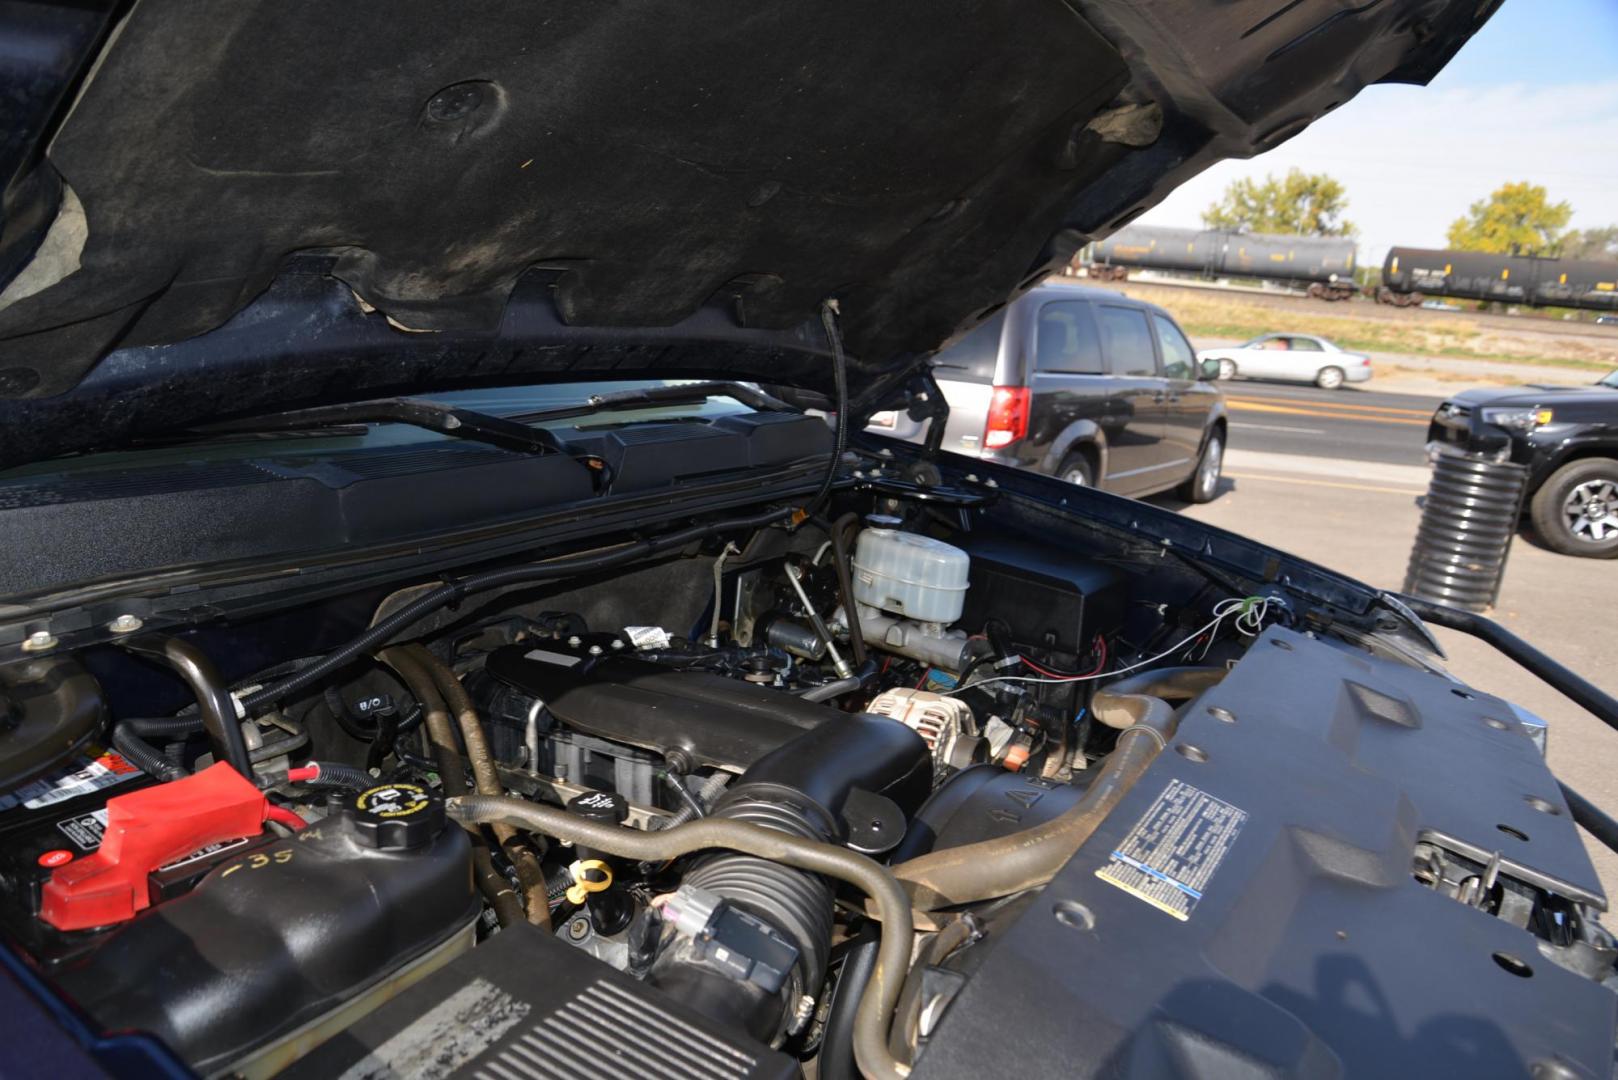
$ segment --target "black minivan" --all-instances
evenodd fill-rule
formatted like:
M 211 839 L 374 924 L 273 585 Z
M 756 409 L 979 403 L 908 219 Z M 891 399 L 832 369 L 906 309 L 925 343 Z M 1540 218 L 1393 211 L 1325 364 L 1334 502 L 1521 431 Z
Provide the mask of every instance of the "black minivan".
M 1212 370 L 1203 372 L 1185 335 L 1166 311 L 1117 292 L 1051 282 L 1030 290 L 936 356 L 933 371 L 951 407 L 943 449 L 1031 469 L 1123 495 L 1143 496 L 1174 488 L 1187 501 L 1207 502 L 1217 493 L 1227 429 L 1224 401 Z M 922 428 L 899 413 L 873 417 L 872 430 L 919 441 Z

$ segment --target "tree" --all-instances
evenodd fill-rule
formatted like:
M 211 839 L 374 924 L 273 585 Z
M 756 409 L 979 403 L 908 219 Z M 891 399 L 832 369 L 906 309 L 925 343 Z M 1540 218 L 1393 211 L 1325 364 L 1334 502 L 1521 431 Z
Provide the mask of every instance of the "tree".
M 1618 225 L 1570 231 L 1561 240 L 1561 254 L 1563 258 L 1609 260 L 1618 261 Z
M 1505 184 L 1485 199 L 1471 204 L 1468 213 L 1451 224 L 1447 236 L 1450 248 L 1502 254 L 1526 254 L 1555 255 L 1563 232 L 1574 211 L 1568 202 L 1550 203 L 1546 188 L 1525 181 Z
M 1322 236 L 1353 236 L 1356 232 L 1354 225 L 1342 217 L 1348 202 L 1343 184 L 1326 174 L 1312 174 L 1293 168 L 1282 179 L 1268 174 L 1262 183 L 1249 178 L 1239 179 L 1228 185 L 1220 201 L 1209 206 L 1201 218 L 1208 227 L 1246 232 Z

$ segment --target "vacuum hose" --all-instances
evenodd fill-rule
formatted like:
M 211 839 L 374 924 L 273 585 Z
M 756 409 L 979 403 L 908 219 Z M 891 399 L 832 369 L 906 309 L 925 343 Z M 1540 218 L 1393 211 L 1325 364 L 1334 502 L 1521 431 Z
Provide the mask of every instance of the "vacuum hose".
M 1095 832 L 1174 736 L 1179 719 L 1164 697 L 1190 698 L 1220 680 L 1224 669 L 1196 669 L 1195 677 L 1182 667 L 1145 672 L 1113 683 L 1095 692 L 1090 708 L 1105 724 L 1125 729 L 1081 799 L 1069 810 L 1045 823 L 1005 836 L 931 852 L 892 868 L 918 910 L 927 911 L 1009 895 L 1046 884 Z

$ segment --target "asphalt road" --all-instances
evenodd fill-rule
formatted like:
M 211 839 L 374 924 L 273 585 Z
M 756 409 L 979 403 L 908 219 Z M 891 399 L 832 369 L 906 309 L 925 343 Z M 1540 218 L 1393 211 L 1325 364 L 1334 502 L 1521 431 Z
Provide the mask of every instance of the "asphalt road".
M 1343 388 L 1334 392 L 1288 383 L 1235 380 L 1219 384 L 1225 395 L 1231 427 L 1230 446 L 1235 449 L 1401 465 L 1425 465 L 1424 444 L 1428 421 L 1442 398 Z

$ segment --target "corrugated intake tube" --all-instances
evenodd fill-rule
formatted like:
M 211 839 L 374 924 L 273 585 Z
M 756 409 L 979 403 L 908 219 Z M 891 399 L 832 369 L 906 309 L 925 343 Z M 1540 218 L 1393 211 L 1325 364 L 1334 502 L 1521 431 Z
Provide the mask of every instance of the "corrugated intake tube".
M 908 899 L 891 874 L 872 859 L 838 846 L 733 819 L 710 817 L 665 830 L 648 832 L 593 822 L 557 808 L 505 798 L 470 796 L 448 800 L 449 817 L 467 824 L 506 824 L 632 860 L 661 863 L 700 851 L 732 850 L 849 883 L 869 895 L 884 926 L 876 966 L 856 1017 L 854 1043 L 856 1060 L 864 1075 L 882 1080 L 907 1076 L 909 1069 L 893 1058 L 887 1044 L 887 1029 L 910 958 L 913 927 Z
M 1099 827 L 1174 736 L 1178 718 L 1164 697 L 1191 698 L 1220 680 L 1224 669 L 1171 668 L 1145 672 L 1113 683 L 1095 693 L 1090 708 L 1107 725 L 1124 728 L 1112 753 L 1104 760 L 1082 798 L 1071 809 L 1050 821 L 1006 836 L 931 852 L 895 866 L 893 871 L 919 911 L 929 911 L 1004 896 L 1046 884 Z

